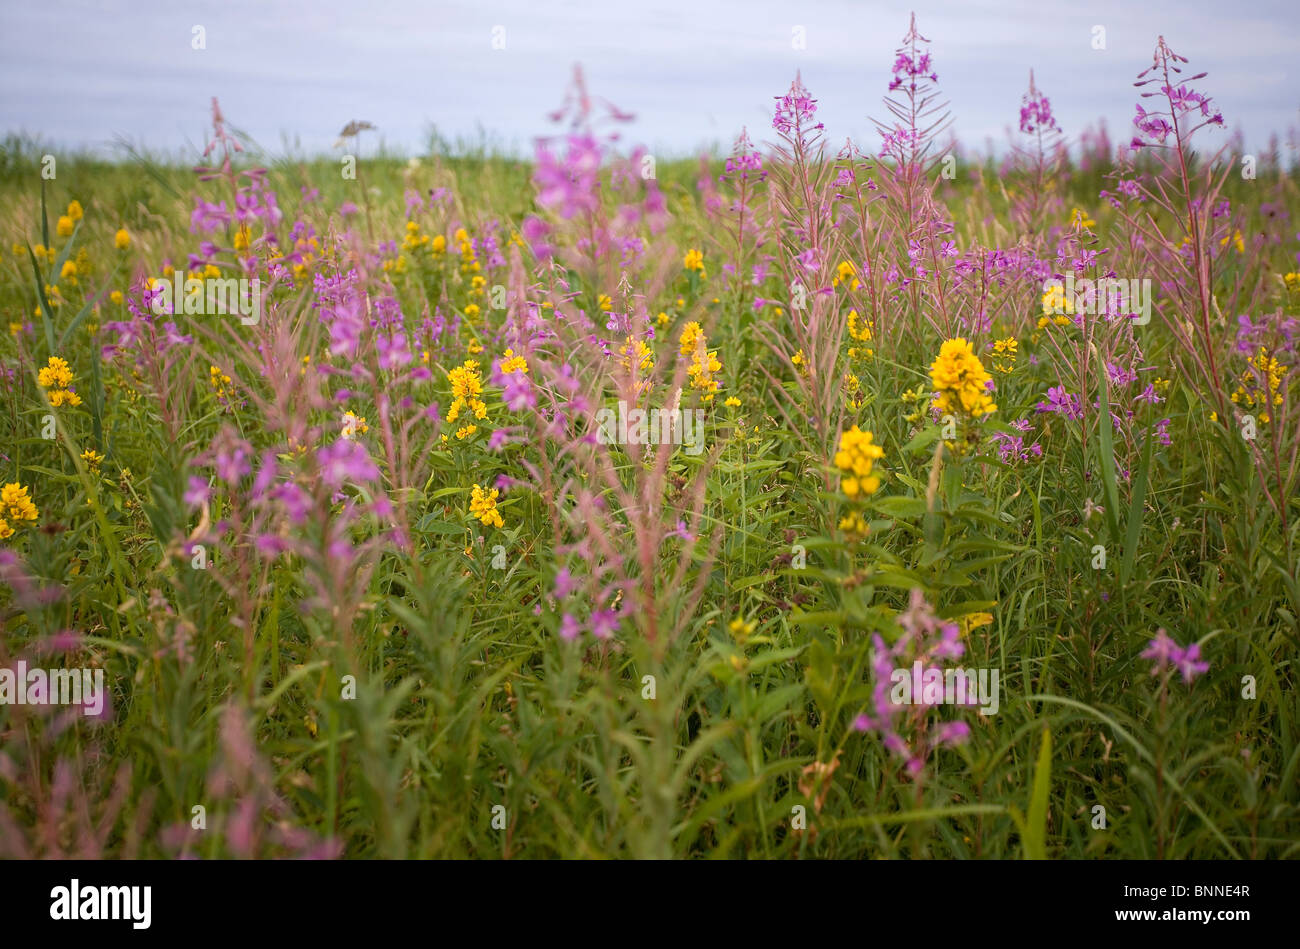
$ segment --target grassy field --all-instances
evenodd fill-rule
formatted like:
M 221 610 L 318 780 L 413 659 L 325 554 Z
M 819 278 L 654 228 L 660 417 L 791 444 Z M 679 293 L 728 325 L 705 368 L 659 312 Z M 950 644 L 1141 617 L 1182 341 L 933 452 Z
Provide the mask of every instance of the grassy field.
M 1297 175 L 1268 154 L 1244 162 L 1198 99 L 1150 98 L 1139 150 L 1090 134 L 1067 152 L 1041 92 L 1028 91 L 1018 150 L 1002 161 L 964 159 L 908 118 L 868 155 L 824 145 L 809 94 L 794 85 L 757 143 L 701 165 L 612 149 L 600 114 L 581 112 L 528 163 L 485 154 L 375 157 L 362 129 L 332 157 L 287 162 L 244 148 L 215 109 L 211 151 L 193 167 L 53 155 L 11 138 L 0 153 L 0 484 L 0 668 L 102 670 L 106 698 L 96 707 L 0 702 L 0 856 L 265 857 L 1286 858 L 1300 849 L 1300 757 L 1296 331 L 1300 299 Z M 905 68 L 894 114 L 914 117 L 933 84 Z M 969 669 L 979 702 L 928 689 Z M 1101 278 L 1125 280 L 1123 294 L 1087 292 Z M 248 299 L 221 296 L 229 278 L 247 281 Z

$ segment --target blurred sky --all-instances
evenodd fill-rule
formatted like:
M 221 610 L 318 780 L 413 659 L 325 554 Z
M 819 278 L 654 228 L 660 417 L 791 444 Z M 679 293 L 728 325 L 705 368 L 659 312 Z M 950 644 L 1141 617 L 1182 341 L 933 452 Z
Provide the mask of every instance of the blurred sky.
M 443 0 L 223 0 L 219 2 L 0 0 L 0 132 L 26 132 L 54 145 L 104 148 L 117 136 L 164 152 L 201 147 L 209 122 L 209 97 L 217 95 L 228 120 L 275 154 L 326 152 L 349 119 L 369 120 L 390 149 L 419 154 L 433 126 L 447 139 L 486 137 L 500 147 L 527 150 L 535 136 L 553 131 L 545 114 L 559 105 L 575 61 L 584 65 L 590 90 L 638 116 L 624 136 L 662 155 L 684 154 L 710 144 L 727 148 L 743 124 L 760 143 L 771 137 L 772 102 L 800 69 L 836 148 L 848 135 L 870 148 L 879 141 L 867 117 L 881 117 L 892 57 L 914 7 L 955 118 L 954 131 L 964 144 L 981 150 L 1007 140 L 1031 67 L 1069 136 L 1104 117 L 1116 142 L 1131 137 L 1136 73 L 1147 66 L 1158 34 L 1192 62 L 1190 72 L 1210 71 L 1196 86 L 1214 97 L 1230 131 L 1240 128 L 1253 151 L 1277 132 L 1285 148 L 1300 125 L 1300 20 L 1296 0 L 1256 0 L 1228 3 L 1185 0 L 953 0 L 909 3 L 890 0 L 475 0 L 466 3 Z M 1106 27 L 1106 50 L 1092 49 L 1092 26 Z M 206 49 L 192 49 L 192 26 L 205 27 Z M 806 30 L 806 50 L 792 49 L 792 27 Z M 493 26 L 504 26 L 505 50 L 492 49 Z

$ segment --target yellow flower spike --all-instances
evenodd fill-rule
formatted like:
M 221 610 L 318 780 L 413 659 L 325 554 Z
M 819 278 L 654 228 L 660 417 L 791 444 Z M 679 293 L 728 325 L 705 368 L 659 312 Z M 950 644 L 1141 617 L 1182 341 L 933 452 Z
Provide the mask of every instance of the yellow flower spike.
M 991 378 L 974 352 L 969 342 L 961 337 L 944 341 L 939 354 L 931 367 L 930 377 L 936 393 L 933 405 L 943 413 L 958 412 L 977 418 L 990 414 L 998 408 L 991 398 L 989 386 Z
M 729 630 L 742 644 L 755 630 L 757 625 L 756 621 L 747 621 L 742 617 L 738 616 L 729 623 Z
M 479 484 L 473 484 L 470 508 L 471 514 L 479 519 L 481 523 L 501 529 L 504 525 L 503 520 L 497 508 L 497 498 L 500 492 L 495 488 L 488 490 L 483 489 Z
M 17 482 L 5 484 L 0 491 L 0 510 L 10 521 L 35 521 L 40 514 L 28 494 L 28 489 Z
M 50 356 L 47 362 L 47 366 L 41 369 L 38 374 L 38 382 L 42 387 L 63 389 L 69 387 L 73 381 L 73 374 L 67 362 L 60 357 Z
M 702 252 L 697 249 L 689 249 L 683 259 L 683 268 L 689 272 L 695 272 L 699 274 L 700 279 L 707 279 L 707 274 L 704 265 L 704 257 Z
M 874 442 L 872 432 L 863 432 L 856 425 L 842 433 L 838 449 L 833 459 L 835 466 L 841 473 L 841 488 L 847 497 L 854 499 L 862 495 L 874 494 L 880 487 L 880 477 L 873 473 L 874 463 L 885 455 L 883 449 Z
M 132 238 L 124 226 L 115 233 L 114 242 L 116 249 L 121 250 L 125 250 L 129 248 Z

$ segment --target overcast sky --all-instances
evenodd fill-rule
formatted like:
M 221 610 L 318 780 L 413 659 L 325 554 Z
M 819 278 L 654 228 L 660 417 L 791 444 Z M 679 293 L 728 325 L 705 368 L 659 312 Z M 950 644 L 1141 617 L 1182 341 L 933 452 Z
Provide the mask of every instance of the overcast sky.
M 325 151 L 351 118 L 371 121 L 388 147 L 416 155 L 433 127 L 449 139 L 486 135 L 500 146 L 527 149 L 535 136 L 552 131 L 545 114 L 559 105 L 574 62 L 583 64 L 591 91 L 638 115 L 625 136 L 662 154 L 683 154 L 714 143 L 728 146 L 743 124 L 758 142 L 770 138 L 772 101 L 800 69 L 835 146 L 848 135 L 872 148 L 878 140 L 867 117 L 882 117 L 891 60 L 915 7 L 962 143 L 982 150 L 1014 124 L 1031 67 L 1069 136 L 1104 118 L 1115 141 L 1131 136 L 1135 73 L 1148 66 L 1158 34 L 1210 76 L 1196 85 L 1215 99 L 1230 130 L 1240 129 L 1253 149 L 1277 132 L 1284 145 L 1300 125 L 1300 23 L 1295 0 L 1254 0 L 1230 3 L 1183 0 L 954 0 L 910 3 L 891 0 L 473 0 L 352 0 L 222 0 L 218 2 L 0 0 L 0 132 L 24 132 L 57 146 L 106 147 L 117 135 L 154 149 L 176 150 L 204 142 L 210 96 L 218 95 L 227 118 L 274 153 Z M 1095 26 L 1105 27 L 1105 50 L 1092 48 Z M 193 49 L 194 26 L 203 26 L 205 49 Z M 794 49 L 795 27 L 803 27 L 806 49 Z

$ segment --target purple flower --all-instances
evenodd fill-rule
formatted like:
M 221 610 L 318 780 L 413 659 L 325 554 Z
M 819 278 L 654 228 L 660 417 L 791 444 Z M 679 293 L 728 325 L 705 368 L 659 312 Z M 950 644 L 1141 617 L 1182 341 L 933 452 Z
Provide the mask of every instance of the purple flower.
M 1047 400 L 1038 402 L 1035 410 L 1040 413 L 1055 412 L 1070 420 L 1076 420 L 1082 418 L 1082 407 L 1078 397 L 1065 391 L 1062 386 L 1049 387 L 1047 394 Z
M 556 575 L 554 582 L 554 596 L 558 599 L 562 599 L 566 597 L 578 588 L 579 584 L 573 577 L 569 569 L 566 567 L 560 570 Z
M 963 721 L 944 722 L 935 733 L 935 745 L 951 745 L 963 743 L 970 735 L 969 725 Z
M 686 524 L 684 520 L 679 519 L 675 528 L 666 535 L 666 537 L 676 537 L 688 542 L 693 542 L 697 539 L 696 536 L 689 532 Z
M 195 508 L 199 507 L 209 499 L 209 488 L 207 480 L 197 476 L 191 475 L 188 480 L 188 487 L 183 496 L 185 503 Z
M 1174 657 L 1174 665 L 1180 672 L 1185 683 L 1190 684 L 1196 676 L 1207 672 L 1209 668 L 1208 662 L 1200 661 L 1200 643 L 1192 643 Z
M 1176 643 L 1162 628 L 1157 630 L 1157 635 L 1149 641 L 1147 648 L 1140 654 L 1140 658 L 1149 659 L 1154 663 L 1153 674 L 1170 664 L 1173 656 L 1179 650 Z
M 617 630 L 619 623 L 619 614 L 613 610 L 595 610 L 591 615 L 589 623 L 592 634 L 595 638 L 604 640 L 610 638 Z
M 230 447 L 224 447 L 215 454 L 214 465 L 218 477 L 229 484 L 235 484 L 244 476 L 251 472 L 251 466 L 249 460 L 251 448 L 246 442 L 238 441 Z
M 572 614 L 565 612 L 562 617 L 559 633 L 561 638 L 567 642 L 571 642 L 577 639 L 581 630 L 581 625 Z
M 370 458 L 364 446 L 360 442 L 346 439 L 339 439 L 316 451 L 316 455 L 324 482 L 332 488 L 339 489 L 347 482 L 369 482 L 378 480 L 381 472 Z
M 1060 128 L 1053 116 L 1048 98 L 1036 89 L 1031 69 L 1029 90 L 1023 98 L 1020 113 L 1020 131 L 1029 134 L 1046 131 L 1061 132 Z
M 537 398 L 534 388 L 527 375 L 521 372 L 513 372 L 505 375 L 503 393 L 503 400 L 510 411 L 520 411 L 526 408 L 536 408 Z
M 1181 647 L 1168 635 L 1164 629 L 1160 628 L 1139 657 L 1153 661 L 1151 673 L 1155 675 L 1171 667 L 1177 669 L 1181 674 L 1185 683 L 1189 684 L 1199 675 L 1208 671 L 1209 663 L 1201 660 L 1199 643 L 1193 643 L 1185 648 Z
M 822 123 L 809 125 L 817 110 L 817 100 L 810 97 L 798 74 L 786 95 L 782 97 L 776 97 L 778 102 L 773 121 L 773 126 L 777 131 L 787 134 L 794 132 L 798 134 L 811 130 L 819 130 L 824 127 Z

